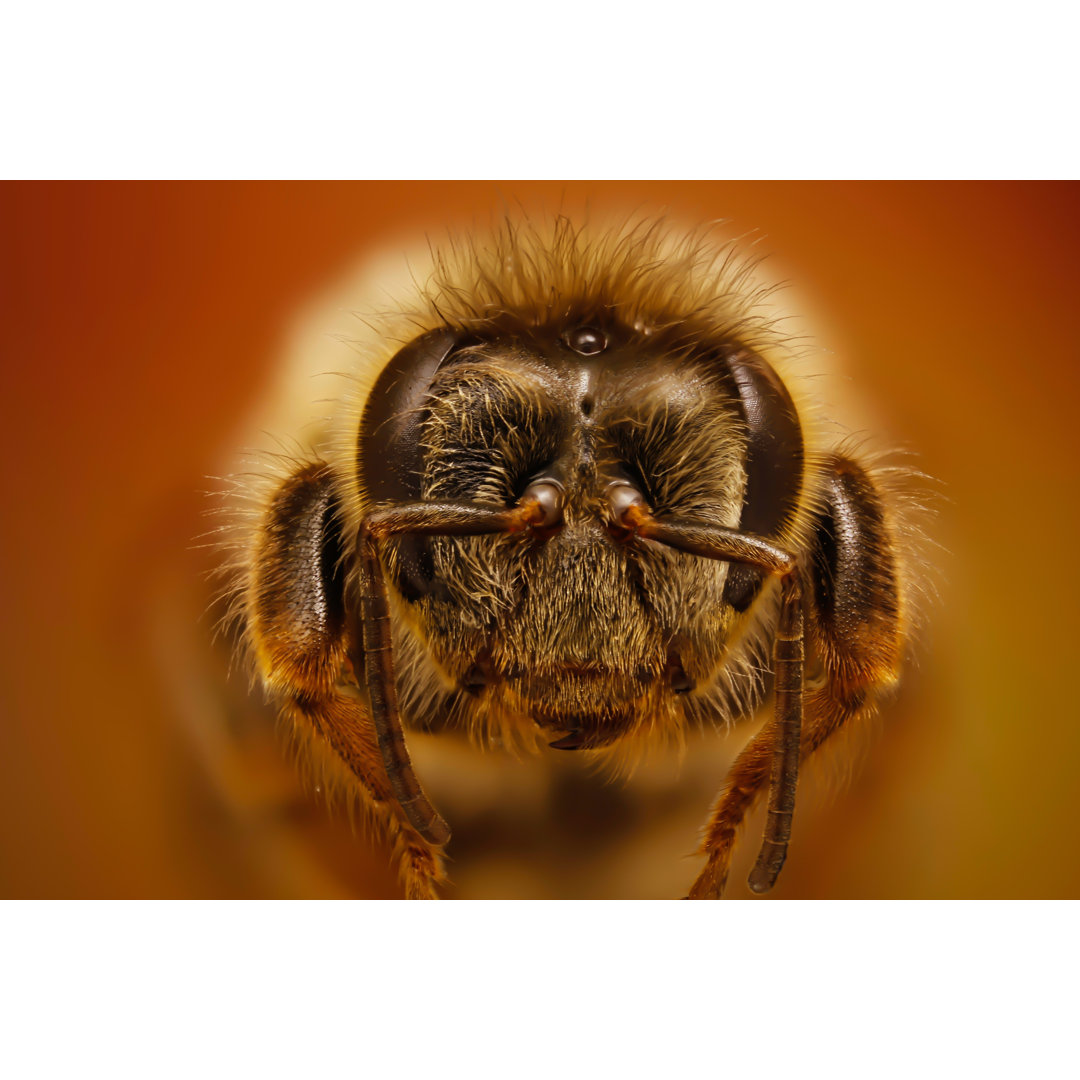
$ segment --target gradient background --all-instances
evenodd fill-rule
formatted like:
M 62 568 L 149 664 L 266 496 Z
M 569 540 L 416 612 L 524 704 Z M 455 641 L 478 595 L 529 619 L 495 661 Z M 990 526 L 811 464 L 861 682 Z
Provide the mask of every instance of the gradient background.
M 1080 894 L 1080 727 L 1075 695 L 1077 490 L 1078 194 L 1077 184 L 381 183 L 375 184 L 8 184 L 0 187 L 0 344 L 3 378 L 3 611 L 0 647 L 0 895 L 18 897 L 397 896 L 386 857 L 300 786 L 263 707 L 208 642 L 206 555 L 191 543 L 205 527 L 207 476 L 223 473 L 253 404 L 274 372 L 297 311 L 336 283 L 361 255 L 490 217 L 502 204 L 663 210 L 690 224 L 723 216 L 737 233 L 756 230 L 815 317 L 816 332 L 872 406 L 865 421 L 885 442 L 910 446 L 944 493 L 933 537 L 943 544 L 941 600 L 926 631 L 919 664 L 840 791 L 827 768 L 809 776 L 778 897 L 1074 897 Z M 685 858 L 723 773 L 709 770 L 747 738 L 743 731 L 693 748 L 676 798 L 664 772 L 645 773 L 637 789 L 601 789 L 570 763 L 539 774 L 456 746 L 417 746 L 418 763 L 455 828 L 455 895 L 679 895 L 698 866 Z M 745 870 L 760 832 L 760 814 L 743 844 L 730 895 L 746 897 Z

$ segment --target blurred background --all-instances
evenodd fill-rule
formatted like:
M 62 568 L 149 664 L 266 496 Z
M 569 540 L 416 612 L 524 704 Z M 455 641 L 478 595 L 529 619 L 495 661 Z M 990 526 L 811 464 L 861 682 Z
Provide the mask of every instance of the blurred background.
M 1077 588 L 1071 565 L 1078 525 L 1077 309 L 1080 190 L 1076 184 L 436 183 L 351 184 L 6 184 L 0 187 L 0 302 L 4 424 L 0 647 L 0 895 L 8 897 L 393 897 L 400 894 L 386 851 L 302 784 L 268 710 L 212 638 L 210 554 L 196 545 L 215 480 L 233 467 L 259 407 L 314 309 L 368 256 L 396 259 L 453 228 L 485 227 L 501 209 L 663 213 L 688 226 L 722 217 L 770 254 L 769 274 L 793 281 L 792 306 L 811 312 L 814 335 L 864 403 L 863 426 L 879 444 L 911 447 L 942 493 L 932 537 L 941 544 L 940 594 L 918 646 L 920 662 L 872 732 L 839 748 L 805 778 L 790 858 L 773 897 L 1074 897 L 1080 894 L 1080 713 L 1072 690 Z M 684 895 L 700 864 L 689 855 L 729 761 L 754 728 L 693 739 L 681 764 L 658 757 L 625 786 L 603 784 L 569 754 L 519 762 L 448 740 L 413 740 L 419 773 L 454 828 L 449 896 L 656 897 Z M 760 812 L 744 835 L 728 895 L 741 898 L 761 827 Z

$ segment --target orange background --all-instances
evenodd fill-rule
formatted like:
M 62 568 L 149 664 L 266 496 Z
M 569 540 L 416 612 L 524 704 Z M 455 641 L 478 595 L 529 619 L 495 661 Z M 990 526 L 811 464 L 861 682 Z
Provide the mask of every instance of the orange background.
M 296 786 L 292 771 L 235 677 L 220 691 L 218 659 L 206 647 L 204 555 L 190 545 L 203 528 L 207 475 L 221 473 L 255 398 L 272 371 L 294 313 L 370 250 L 488 217 L 503 204 L 667 210 L 681 222 L 727 217 L 736 233 L 756 229 L 816 316 L 820 335 L 871 402 L 883 439 L 913 447 L 945 493 L 934 535 L 944 545 L 942 598 L 923 643 L 921 662 L 844 790 L 806 803 L 777 896 L 886 897 L 1076 897 L 1080 891 L 1080 794 L 1076 782 L 1080 726 L 1075 696 L 1077 487 L 1078 189 L 1075 184 L 382 183 L 374 184 L 7 184 L 0 188 L 3 420 L 2 635 L 0 664 L 0 894 L 21 897 L 397 895 L 385 859 Z

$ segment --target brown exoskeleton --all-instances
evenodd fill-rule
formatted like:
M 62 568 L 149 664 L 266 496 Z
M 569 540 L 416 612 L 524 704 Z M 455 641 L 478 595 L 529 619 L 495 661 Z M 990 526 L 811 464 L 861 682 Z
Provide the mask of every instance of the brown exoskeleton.
M 771 888 L 786 858 L 799 764 L 844 724 L 872 713 L 881 692 L 896 681 L 904 648 L 905 604 L 890 495 L 882 472 L 823 442 L 810 405 L 794 398 L 784 342 L 764 313 L 747 265 L 696 237 L 673 241 L 658 225 L 586 236 L 561 218 L 543 237 L 534 227 L 508 225 L 488 241 L 457 246 L 441 257 L 413 306 L 374 343 L 339 440 L 280 480 L 249 543 L 242 604 L 246 633 L 264 682 L 292 723 L 329 747 L 350 770 L 372 810 L 398 842 L 407 895 L 431 898 L 443 877 L 441 853 L 451 834 L 412 769 L 404 732 L 437 713 L 490 738 L 531 731 L 556 750 L 611 755 L 631 741 L 751 715 L 774 685 L 773 717 L 739 754 L 707 825 L 701 849 L 708 861 L 689 892 L 692 898 L 717 898 L 723 892 L 737 829 L 759 794 L 770 792 L 765 838 L 749 884 L 758 893 Z

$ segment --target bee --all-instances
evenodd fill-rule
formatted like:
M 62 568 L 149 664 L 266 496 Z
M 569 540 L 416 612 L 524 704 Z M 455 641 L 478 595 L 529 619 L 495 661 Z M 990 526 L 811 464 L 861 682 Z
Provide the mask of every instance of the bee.
M 683 235 L 656 221 L 592 231 L 561 217 L 545 225 L 508 221 L 484 238 L 461 240 L 433 253 L 431 273 L 395 311 L 375 322 L 336 416 L 336 432 L 269 484 L 244 549 L 237 598 L 246 642 L 261 681 L 292 728 L 335 758 L 395 848 L 407 897 L 434 898 L 445 881 L 444 852 L 452 834 L 412 767 L 407 731 L 459 727 L 479 741 L 615 761 L 703 725 L 724 726 L 753 715 L 771 697 L 770 718 L 736 758 L 703 830 L 704 867 L 688 889 L 690 899 L 721 897 L 739 827 L 760 796 L 769 798 L 764 837 L 748 885 L 759 894 L 774 886 L 788 851 L 800 764 L 845 726 L 868 718 L 898 679 L 910 630 L 900 503 L 890 471 L 847 443 L 835 441 L 795 371 L 794 347 L 781 331 L 753 262 L 701 231 Z

